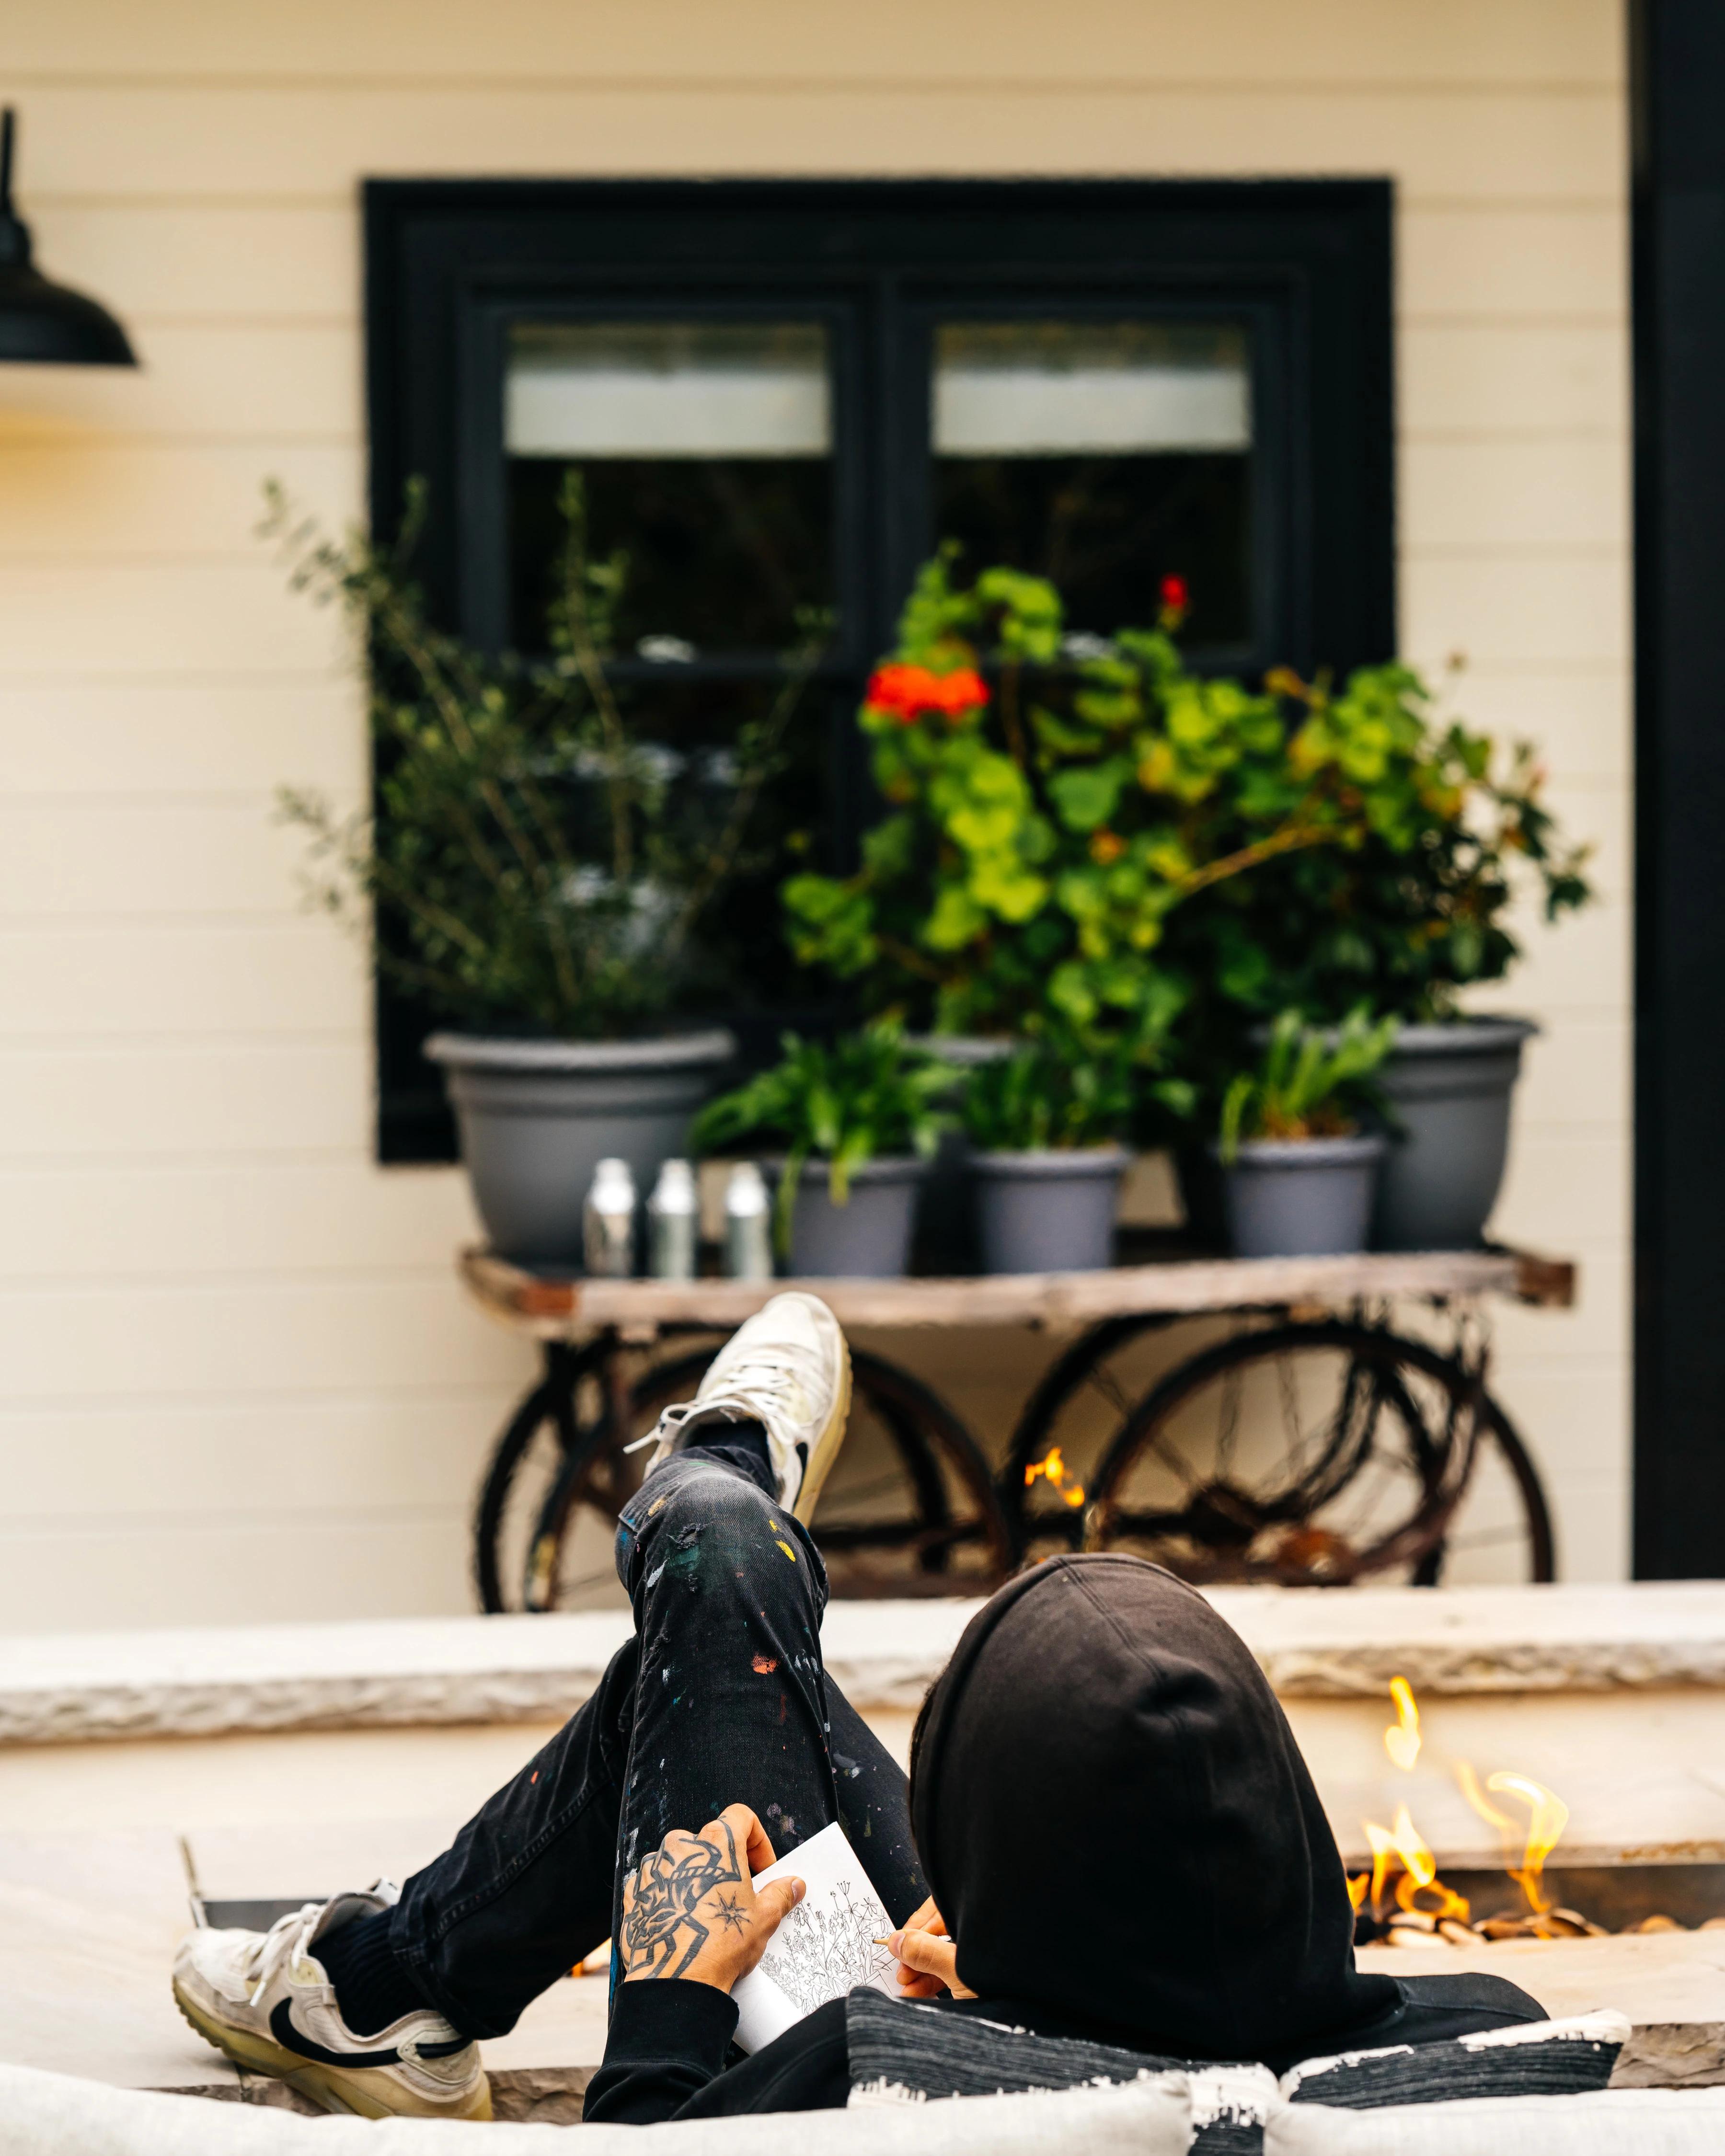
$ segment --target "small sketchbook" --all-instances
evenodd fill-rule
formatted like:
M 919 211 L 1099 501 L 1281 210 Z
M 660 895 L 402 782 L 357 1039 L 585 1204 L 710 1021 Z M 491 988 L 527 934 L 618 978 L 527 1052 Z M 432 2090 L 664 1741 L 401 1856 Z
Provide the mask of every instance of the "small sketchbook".
M 839 1825 L 834 1822 L 787 1856 L 753 1876 L 756 1888 L 787 1876 L 803 1879 L 806 1894 L 782 1922 L 757 1967 L 732 1988 L 740 2015 L 734 2041 L 745 2052 L 757 2052 L 824 2002 L 866 1984 L 896 1999 L 896 1958 L 879 1943 L 894 1928 Z

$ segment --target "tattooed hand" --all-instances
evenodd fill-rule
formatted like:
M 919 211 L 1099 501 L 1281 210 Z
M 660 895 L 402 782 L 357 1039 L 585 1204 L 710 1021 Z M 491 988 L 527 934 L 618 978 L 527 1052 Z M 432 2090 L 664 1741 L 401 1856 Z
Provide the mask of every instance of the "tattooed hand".
M 675 1978 L 704 1982 L 726 1992 L 755 1966 L 781 1921 L 806 1891 L 800 1879 L 771 1881 L 757 1896 L 751 1875 L 775 1861 L 772 1844 L 752 1811 L 741 1804 L 732 1805 L 697 1834 L 674 1830 L 625 1881 L 619 1943 L 626 1980 Z

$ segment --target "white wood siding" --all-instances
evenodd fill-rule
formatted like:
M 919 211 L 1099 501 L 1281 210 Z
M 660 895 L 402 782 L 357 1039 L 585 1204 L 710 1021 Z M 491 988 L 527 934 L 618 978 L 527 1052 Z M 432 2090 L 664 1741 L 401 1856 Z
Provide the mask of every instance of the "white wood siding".
M 1565 817 L 1598 839 L 1602 906 L 1548 938 L 1498 1002 L 1540 1016 L 1498 1230 L 1584 1260 L 1582 1308 L 1502 1320 L 1500 1380 L 1553 1486 L 1568 1577 L 1619 1574 L 1627 1542 L 1629 788 L 1625 156 L 1621 27 L 1615 0 L 513 0 L 485 9 L 450 0 L 311 0 L 280 12 L 167 0 L 16 0 L 0 18 L 0 86 L 22 106 L 22 197 L 48 270 L 102 296 L 135 334 L 141 374 L 0 370 L 0 1628 L 458 1610 L 468 1605 L 464 1515 L 485 1445 L 530 1358 L 461 1305 L 449 1257 L 471 1221 L 458 1174 L 373 1166 L 367 985 L 355 949 L 296 907 L 293 847 L 269 821 L 275 782 L 317 783 L 357 798 L 365 766 L 361 713 L 328 619 L 290 596 L 252 529 L 266 474 L 330 516 L 357 510 L 363 484 L 357 181 L 386 173 L 1391 173 L 1397 181 L 1403 643 L 1419 661 L 1469 654 L 1463 709 L 1495 729 L 1543 741 Z M 997 1348 L 978 1399 L 1005 1400 Z

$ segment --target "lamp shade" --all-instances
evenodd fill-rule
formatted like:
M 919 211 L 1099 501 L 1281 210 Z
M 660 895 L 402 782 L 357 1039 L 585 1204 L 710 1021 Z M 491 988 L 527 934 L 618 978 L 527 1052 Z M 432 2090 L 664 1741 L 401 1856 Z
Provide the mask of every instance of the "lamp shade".
M 44 278 L 33 265 L 30 233 L 14 211 L 12 195 L 12 172 L 15 123 L 11 107 L 0 115 L 0 362 L 136 366 L 136 357 L 121 325 L 97 301 Z

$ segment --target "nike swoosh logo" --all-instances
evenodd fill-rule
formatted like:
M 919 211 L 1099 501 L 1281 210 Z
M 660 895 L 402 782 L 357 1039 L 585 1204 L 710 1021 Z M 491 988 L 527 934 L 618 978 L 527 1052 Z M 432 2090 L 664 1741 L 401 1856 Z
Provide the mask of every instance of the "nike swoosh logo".
M 270 2026 L 280 2047 L 316 2063 L 352 2068 L 377 2068 L 402 2064 L 400 2051 L 393 2047 L 367 2052 L 341 2052 L 326 2047 L 301 2031 L 292 2019 L 290 1999 L 282 1998 L 272 2010 Z M 420 2045 L 417 2048 L 419 2057 L 431 2059 L 449 2056 L 466 2047 L 469 2040 L 457 2036 L 453 2041 Z

